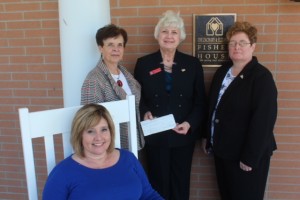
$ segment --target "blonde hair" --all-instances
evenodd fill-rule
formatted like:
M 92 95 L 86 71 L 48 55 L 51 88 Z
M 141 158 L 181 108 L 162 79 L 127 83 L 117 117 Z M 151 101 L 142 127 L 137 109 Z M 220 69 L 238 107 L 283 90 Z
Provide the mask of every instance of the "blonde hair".
M 183 41 L 186 37 L 185 29 L 183 20 L 180 16 L 179 12 L 176 13 L 170 10 L 169 10 L 164 13 L 162 18 L 160 18 L 160 19 L 155 27 L 154 35 L 155 39 L 158 39 L 158 36 L 161 28 L 168 27 L 174 27 L 179 29 L 180 31 L 180 40 Z
M 95 126 L 99 123 L 101 119 L 105 119 L 107 122 L 108 126 L 111 136 L 111 141 L 107 151 L 112 152 L 115 147 L 115 130 L 113 121 L 110 114 L 107 109 L 103 106 L 98 104 L 96 104 L 90 103 L 92 104 L 87 104 L 85 105 L 77 111 L 74 118 L 72 123 L 71 134 L 71 144 L 74 150 L 74 153 L 82 157 L 85 157 L 84 153 L 84 149 L 82 143 L 82 136 L 84 131 L 90 128 Z

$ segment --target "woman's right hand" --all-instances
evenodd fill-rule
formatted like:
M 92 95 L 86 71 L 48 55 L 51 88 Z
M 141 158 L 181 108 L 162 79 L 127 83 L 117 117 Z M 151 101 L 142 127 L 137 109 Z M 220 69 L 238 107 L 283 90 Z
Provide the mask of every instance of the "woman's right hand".
M 149 111 L 145 113 L 144 116 L 144 120 L 152 120 L 153 118 L 152 113 Z

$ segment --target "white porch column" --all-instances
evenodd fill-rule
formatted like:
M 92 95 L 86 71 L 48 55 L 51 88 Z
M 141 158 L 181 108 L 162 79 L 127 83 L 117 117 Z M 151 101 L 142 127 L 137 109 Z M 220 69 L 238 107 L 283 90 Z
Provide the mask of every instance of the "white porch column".
M 62 69 L 63 89 L 64 107 L 67 107 L 80 105 L 80 90 L 85 77 L 90 70 L 95 67 L 97 62 L 100 57 L 95 38 L 96 31 L 101 27 L 109 23 L 110 23 L 110 7 L 109 0 L 59 0 L 59 21 L 60 29 L 61 61 Z

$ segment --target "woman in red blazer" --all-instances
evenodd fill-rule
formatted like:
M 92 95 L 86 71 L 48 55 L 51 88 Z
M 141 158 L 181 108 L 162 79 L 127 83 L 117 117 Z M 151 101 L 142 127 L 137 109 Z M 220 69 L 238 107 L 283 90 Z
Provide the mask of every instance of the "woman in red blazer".
M 177 125 L 174 129 L 158 133 L 145 137 L 145 146 L 149 171 L 149 179 L 154 188 L 166 199 L 177 200 L 189 200 L 189 192 L 191 165 L 195 142 L 196 138 L 199 137 L 199 130 L 202 121 L 205 115 L 205 91 L 202 66 L 197 58 L 178 51 L 177 48 L 180 42 L 185 39 L 185 34 L 183 20 L 179 15 L 171 11 L 167 11 L 157 24 L 154 35 L 159 44 L 159 50 L 153 53 L 140 58 L 137 61 L 134 74 L 136 79 L 141 85 L 141 96 L 140 107 L 141 119 L 145 120 L 170 114 L 173 114 Z
M 222 200 L 263 200 L 264 194 L 272 152 L 276 149 L 276 144 L 273 132 L 277 114 L 277 89 L 271 73 L 268 69 L 261 65 L 253 54 L 256 46 L 257 36 L 257 29 L 248 22 L 237 22 L 228 30 L 227 35 L 229 54 L 231 61 L 220 67 L 216 72 L 213 78 L 209 96 L 209 132 L 207 136 L 208 143 L 205 147 L 211 147 L 214 153 L 216 172 L 219 188 Z M 208 153 L 207 148 L 204 151 Z

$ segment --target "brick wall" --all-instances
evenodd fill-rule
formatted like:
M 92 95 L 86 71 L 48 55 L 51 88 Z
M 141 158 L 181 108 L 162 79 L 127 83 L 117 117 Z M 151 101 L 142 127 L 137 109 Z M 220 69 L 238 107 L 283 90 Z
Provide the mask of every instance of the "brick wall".
M 0 0 L 0 199 L 27 199 L 22 150 L 17 111 L 19 107 L 28 107 L 32 110 L 38 110 L 59 107 L 63 107 L 59 39 L 58 10 L 58 4 L 57 0 L 32 1 L 28 0 Z
M 279 93 L 279 113 L 275 131 L 279 149 L 275 153 L 272 160 L 270 173 L 266 193 L 266 200 L 300 200 L 300 55 L 300 3 L 284 0 L 232 0 L 225 4 L 223 0 L 149 0 L 145 1 L 137 0 L 110 0 L 112 22 L 126 28 L 129 34 L 129 40 L 124 59 L 124 65 L 132 72 L 136 59 L 141 56 L 156 50 L 158 46 L 153 37 L 154 27 L 162 13 L 168 9 L 179 10 L 185 21 L 187 38 L 181 45 L 179 49 L 192 55 L 192 14 L 217 13 L 237 13 L 237 19 L 250 21 L 259 28 L 259 36 L 256 54 L 261 62 L 271 70 L 275 78 Z M 18 107 L 28 107 L 32 110 L 50 109 L 63 106 L 60 60 L 58 15 L 58 0 L 0 0 L 0 199 L 27 199 L 23 160 L 17 111 Z M 197 143 L 193 163 L 191 193 L 191 199 L 212 200 L 218 199 L 212 158 L 204 156 Z M 205 68 L 205 79 L 208 87 L 215 68 Z

